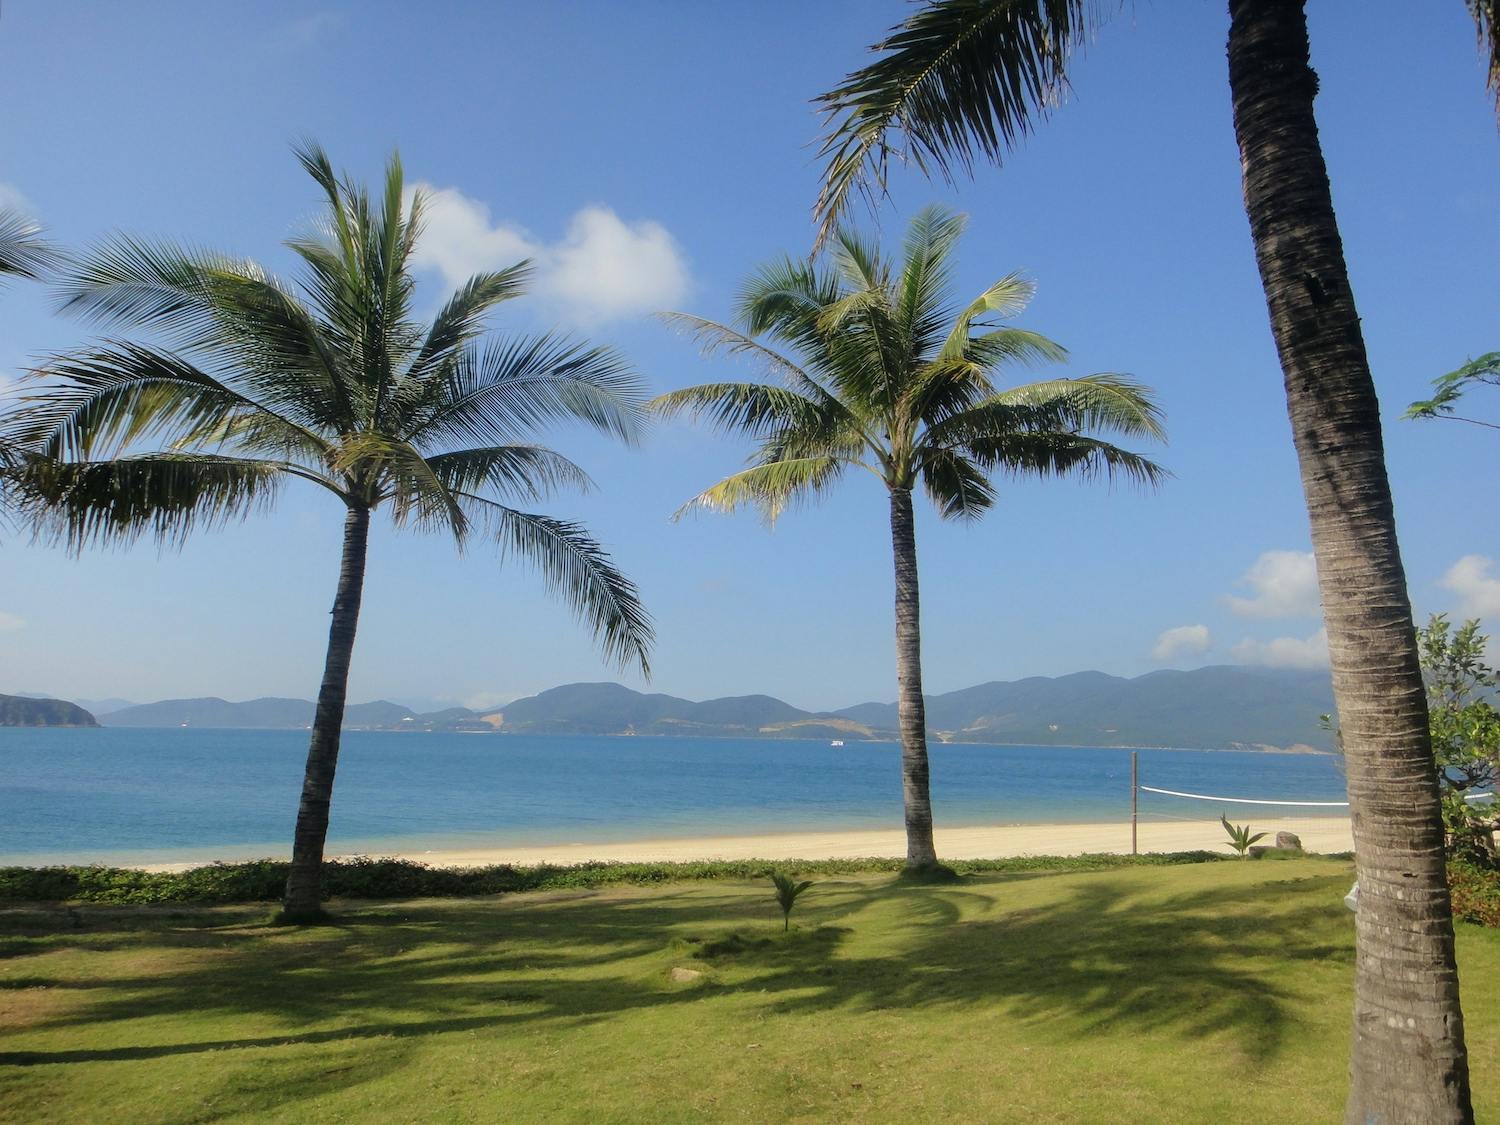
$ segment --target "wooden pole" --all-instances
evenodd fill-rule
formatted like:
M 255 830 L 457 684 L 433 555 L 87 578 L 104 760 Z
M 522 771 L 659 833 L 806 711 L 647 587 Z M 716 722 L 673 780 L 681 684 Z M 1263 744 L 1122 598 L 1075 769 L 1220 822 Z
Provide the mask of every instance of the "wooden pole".
M 1131 855 L 1138 855 L 1138 752 L 1133 750 L 1131 754 L 1131 788 L 1132 808 L 1131 825 L 1132 847 Z

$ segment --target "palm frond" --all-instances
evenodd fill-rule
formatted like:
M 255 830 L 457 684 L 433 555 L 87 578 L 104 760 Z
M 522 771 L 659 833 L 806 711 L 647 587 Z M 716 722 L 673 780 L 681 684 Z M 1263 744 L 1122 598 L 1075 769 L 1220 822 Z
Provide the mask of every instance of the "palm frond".
M 443 379 L 435 381 L 432 393 L 422 405 L 409 410 L 410 421 L 403 436 L 424 447 L 437 440 L 479 441 L 488 444 L 509 444 L 547 421 L 577 420 L 632 445 L 639 440 L 645 421 L 644 384 L 621 356 L 611 348 L 585 344 L 551 333 L 493 342 L 482 350 L 470 347 Z
M 451 451 L 426 457 L 426 462 L 435 477 L 449 490 L 459 493 L 478 493 L 487 488 L 502 496 L 538 501 L 565 487 L 587 492 L 592 486 L 591 478 L 579 466 L 559 453 L 538 445 L 518 444 Z
M 703 355 L 709 357 L 720 354 L 747 358 L 778 378 L 794 391 L 830 410 L 845 408 L 833 394 L 806 369 L 745 333 L 726 325 L 690 314 L 675 312 L 665 312 L 657 315 L 667 324 L 695 341 Z
M 1149 388 L 1128 376 L 1112 373 L 1099 373 L 1087 376 L 1034 382 L 1000 392 L 991 400 L 995 405 L 1025 408 L 1056 417 L 1058 426 L 1073 429 L 1097 429 L 1128 436 L 1139 436 L 1158 441 L 1166 440 L 1163 415 Z M 974 409 L 982 411 L 988 403 L 980 403 Z
M 1029 303 L 1034 293 L 1034 285 L 1018 273 L 1010 273 L 981 293 L 955 320 L 938 358 L 951 359 L 964 355 L 970 344 L 973 326 L 984 316 L 991 315 L 1003 318 L 1019 314 Z
M 93 544 L 124 543 L 146 535 L 168 546 L 179 544 L 194 530 L 221 526 L 259 511 L 268 510 L 288 475 L 288 466 L 277 462 L 200 454 L 155 453 L 103 461 L 61 462 L 38 458 L 25 473 L 21 500 L 24 517 L 43 540 L 60 542 L 74 552 Z
M 1497 112 L 1500 112 L 1500 0 L 1465 0 L 1470 13 L 1474 20 L 1480 49 L 1484 53 L 1487 72 L 1487 87 L 1496 98 Z
M 788 389 L 752 383 L 720 383 L 694 386 L 663 394 L 647 404 L 661 417 L 669 419 L 685 414 L 705 420 L 720 430 L 760 436 L 790 428 L 800 430 L 825 432 L 838 428 L 843 411 L 831 412 L 824 406 Z
M 70 267 L 58 286 L 63 310 L 95 323 L 159 331 L 176 349 L 222 362 L 257 395 L 264 395 L 303 424 L 345 427 L 358 411 L 348 375 L 324 329 L 296 297 L 255 263 L 167 242 L 120 236 L 102 245 Z
M 615 567 L 600 544 L 578 524 L 513 509 L 476 495 L 464 494 L 462 498 L 474 523 L 483 525 L 504 552 L 516 554 L 535 566 L 552 592 L 562 595 L 580 620 L 589 625 L 606 658 L 620 665 L 634 663 L 649 677 L 649 660 L 655 630 L 633 584 Z
M 758 465 L 726 478 L 684 504 L 674 515 L 674 521 L 697 509 L 730 512 L 747 505 L 758 507 L 767 523 L 774 524 L 789 504 L 802 497 L 819 493 L 831 485 L 843 471 L 845 462 L 831 455 L 780 459 Z
M 926 173 L 934 169 L 951 178 L 954 169 L 969 171 L 978 156 L 995 161 L 1027 135 L 1065 92 L 1068 58 L 1100 22 L 1099 0 L 929 0 L 872 49 L 883 57 L 848 76 L 838 87 L 817 99 L 824 115 L 825 131 L 819 155 L 827 161 L 815 211 L 820 243 L 829 236 L 856 189 L 872 197 L 885 189 L 892 150 L 888 135 L 893 128 L 904 133 L 908 147 L 898 155 Z
M 10 435 L 46 456 L 65 459 L 87 459 L 113 453 L 148 437 L 170 446 L 233 441 L 255 453 L 275 450 L 316 462 L 327 451 L 327 444 L 316 434 L 242 394 L 180 356 L 127 342 L 108 342 L 100 350 L 55 358 L 37 373 L 55 381 L 33 397 L 10 419 Z
M 984 473 L 963 454 L 951 449 L 932 449 L 924 452 L 919 465 L 921 480 L 928 495 L 943 517 L 949 519 L 978 520 L 994 504 L 996 493 Z
M 1109 479 L 1121 478 L 1133 483 L 1155 487 L 1170 477 L 1169 471 L 1147 458 L 1097 438 L 1074 433 L 1018 432 L 973 440 L 964 446 L 964 451 L 980 469 L 1003 472 L 1018 477 L 1026 476 L 1047 477 L 1075 476 L 1087 479 L 1103 475 Z
M 10 208 L 0 207 L 0 275 L 10 275 L 34 280 L 46 275 L 63 260 L 61 253 L 44 239 L 41 227 L 19 211 Z

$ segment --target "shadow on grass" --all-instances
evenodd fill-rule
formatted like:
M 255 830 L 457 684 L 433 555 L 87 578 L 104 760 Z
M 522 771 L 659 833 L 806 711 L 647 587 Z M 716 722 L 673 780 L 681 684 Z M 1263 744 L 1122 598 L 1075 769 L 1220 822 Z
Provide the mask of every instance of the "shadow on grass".
M 68 1003 L 50 1014 L 39 1010 L 22 1032 L 111 1027 L 118 1042 L 130 1021 L 193 1012 L 195 1027 L 243 1028 L 245 1033 L 175 1042 L 0 1052 L 0 1064 L 27 1065 L 139 1060 L 223 1050 L 386 1040 L 538 1024 L 579 1026 L 647 1007 L 685 1005 L 739 997 L 778 1013 L 1003 1007 L 1014 1020 L 1054 1020 L 1067 1036 L 1123 1029 L 1189 1039 L 1231 1030 L 1251 1060 L 1264 1062 L 1282 1048 L 1298 997 L 1282 982 L 1287 961 L 1344 961 L 1353 957 L 1338 899 L 1343 873 L 1243 886 L 1213 886 L 1171 897 L 1132 872 L 1047 877 L 1056 893 L 1041 904 L 1008 909 L 1005 888 L 1032 885 L 1036 876 L 981 876 L 948 886 L 909 886 L 896 880 L 826 881 L 798 907 L 802 927 L 783 938 L 771 898 L 761 885 L 666 887 L 631 893 L 588 892 L 482 901 L 447 900 L 349 908 L 333 925 L 302 932 L 273 927 L 245 911 L 62 910 L 28 914 L 11 957 L 76 950 L 140 954 L 115 976 L 60 979 L 42 958 L 9 987 L 66 987 Z M 670 967 L 685 964 L 704 970 L 704 979 L 686 988 L 667 979 Z

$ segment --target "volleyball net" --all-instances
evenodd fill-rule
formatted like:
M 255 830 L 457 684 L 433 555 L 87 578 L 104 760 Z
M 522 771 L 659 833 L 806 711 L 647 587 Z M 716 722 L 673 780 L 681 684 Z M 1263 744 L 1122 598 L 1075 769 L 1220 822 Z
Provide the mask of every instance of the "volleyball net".
M 1265 833 L 1255 844 L 1259 847 L 1296 846 L 1311 852 L 1332 853 L 1352 851 L 1353 845 L 1348 801 L 1313 801 L 1200 793 L 1141 784 L 1134 760 L 1132 772 L 1132 852 L 1137 853 L 1194 850 L 1229 851 L 1229 835 L 1222 822 L 1247 829 L 1251 835 Z M 1485 792 L 1465 795 L 1465 801 L 1492 807 L 1496 794 Z
M 1137 784 L 1134 802 L 1133 838 L 1136 852 L 1158 852 L 1188 850 L 1228 850 L 1228 836 L 1222 821 L 1247 828 L 1251 834 L 1265 833 L 1256 846 L 1298 846 L 1312 852 L 1348 852 L 1353 848 L 1348 801 L 1305 801 L 1197 793 Z

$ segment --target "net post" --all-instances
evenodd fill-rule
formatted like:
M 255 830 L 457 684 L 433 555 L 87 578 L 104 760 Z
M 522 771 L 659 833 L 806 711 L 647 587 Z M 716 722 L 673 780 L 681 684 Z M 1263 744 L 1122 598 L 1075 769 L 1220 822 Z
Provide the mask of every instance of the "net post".
M 1131 756 L 1131 802 L 1132 806 L 1131 821 L 1131 840 L 1132 846 L 1131 852 L 1132 856 L 1138 855 L 1138 752 L 1132 749 Z

